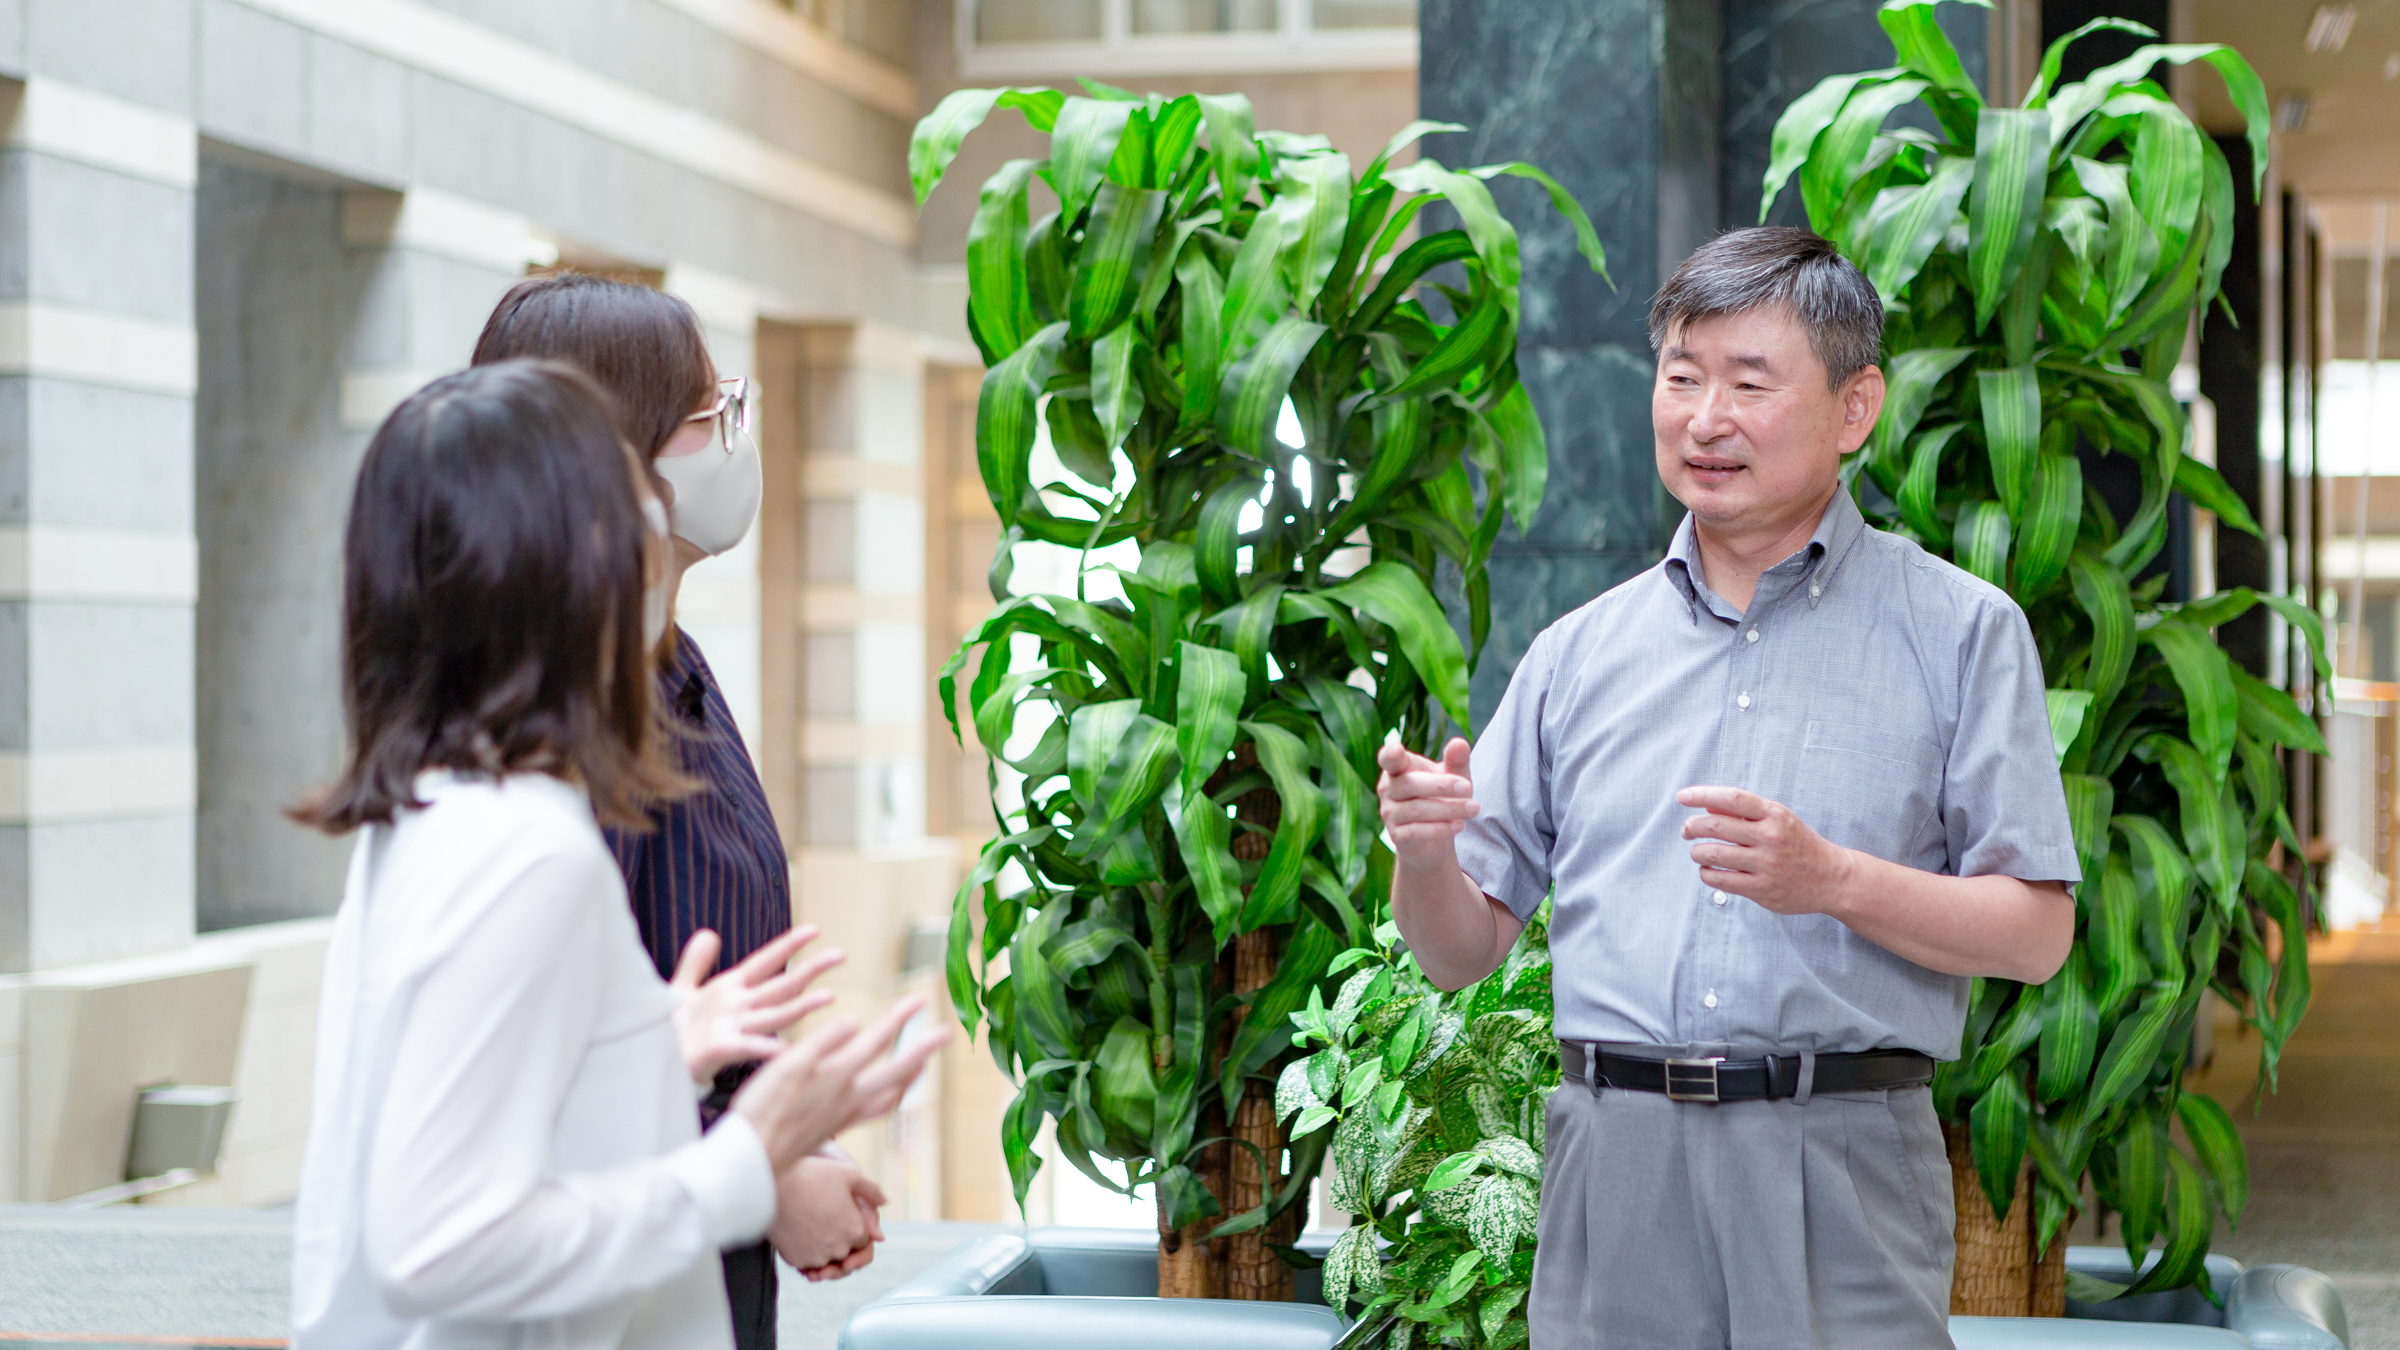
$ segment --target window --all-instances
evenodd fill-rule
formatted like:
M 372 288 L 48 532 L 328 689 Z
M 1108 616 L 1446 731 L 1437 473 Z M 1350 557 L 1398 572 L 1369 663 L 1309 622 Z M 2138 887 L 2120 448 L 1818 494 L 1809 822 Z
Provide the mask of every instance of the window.
M 961 72 L 969 78 L 1058 77 L 1068 75 L 1124 76 L 1358 69 L 1408 69 L 1416 64 L 1416 0 L 960 0 L 958 32 Z
M 1104 36 L 1103 0 L 984 0 L 972 6 L 974 44 L 979 47 L 1039 43 L 1099 42 Z

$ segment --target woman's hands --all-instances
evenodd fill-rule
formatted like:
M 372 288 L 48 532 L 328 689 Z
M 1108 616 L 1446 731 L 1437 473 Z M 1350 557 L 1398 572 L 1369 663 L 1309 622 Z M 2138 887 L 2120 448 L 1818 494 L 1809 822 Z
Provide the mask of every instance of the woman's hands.
M 846 958 L 838 949 L 829 949 L 788 970 L 792 957 L 819 934 L 814 926 L 800 926 L 770 942 L 732 969 L 709 979 L 721 948 L 721 939 L 708 929 L 696 932 L 683 951 L 670 986 L 683 995 L 672 1018 L 684 1056 L 695 1083 L 707 1083 L 724 1067 L 771 1057 L 785 1048 L 777 1033 L 833 1000 L 830 993 L 806 993 L 809 984 Z
M 836 1146 L 830 1145 L 778 1176 L 778 1215 L 766 1235 L 781 1257 L 812 1282 L 842 1278 L 872 1262 L 875 1244 L 883 1239 L 878 1210 L 886 1201 L 885 1193 Z
M 926 1005 L 922 996 L 904 998 L 863 1031 L 846 1018 L 835 1017 L 765 1061 L 733 1099 L 731 1110 L 747 1119 L 763 1143 L 772 1169 L 780 1176 L 809 1154 L 815 1153 L 841 1131 L 890 1112 L 930 1058 L 950 1037 L 946 1026 L 885 1057 L 908 1021 Z

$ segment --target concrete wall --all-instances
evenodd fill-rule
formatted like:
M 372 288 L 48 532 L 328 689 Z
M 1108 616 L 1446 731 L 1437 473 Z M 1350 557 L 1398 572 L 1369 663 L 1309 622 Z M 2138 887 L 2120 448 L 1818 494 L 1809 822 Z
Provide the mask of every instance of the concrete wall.
M 318 961 L 346 847 L 287 826 L 279 809 L 338 763 L 338 551 L 351 474 L 373 428 L 406 393 L 463 361 L 492 300 L 530 265 L 561 256 L 638 269 L 695 304 L 723 373 L 755 373 L 781 393 L 769 530 L 687 576 L 680 617 L 702 642 L 762 765 L 795 856 L 796 908 L 853 953 L 840 992 L 863 1008 L 924 982 L 922 951 L 983 817 L 952 802 L 933 814 L 959 837 L 928 838 L 927 779 L 960 776 L 928 749 L 928 661 L 975 608 L 959 539 L 988 540 L 990 522 L 937 509 L 972 486 L 969 454 L 925 459 L 928 369 L 938 365 L 952 423 L 972 399 L 957 260 L 975 183 L 1027 138 L 998 124 L 969 148 L 921 230 L 904 170 L 909 128 L 957 79 L 947 4 L 810 0 L 810 23 L 759 0 L 0 0 L 0 271 L 0 1199 L 54 1197 L 114 1180 L 134 1088 L 154 1081 L 232 1081 L 241 1097 L 220 1175 L 167 1202 L 258 1203 L 289 1195 L 304 1135 Z M 1001 1183 L 991 1118 L 1005 1089 L 972 1050 L 958 1050 L 895 1127 L 853 1142 L 919 1217 L 944 1194 L 987 1208 Z M 1244 89 L 1264 126 L 1324 131 L 1362 161 L 1415 113 L 1413 75 L 1394 69 L 1127 78 L 1159 90 Z
M 197 916 L 201 930 L 329 913 L 339 899 L 347 845 L 294 828 L 281 813 L 301 792 L 338 771 L 344 740 L 339 688 L 340 548 L 350 489 L 367 433 L 342 425 L 339 402 L 344 343 L 367 302 L 373 272 L 354 265 L 341 239 L 342 189 L 209 160 L 203 162 L 198 197 L 200 380 L 196 466 L 201 583 L 197 625 L 199 797 Z
M 844 2 L 822 29 L 765 0 L 109 0 L 1 0 L 0 118 L 0 662 L 0 1199 L 48 1198 L 116 1180 L 134 1088 L 156 1081 L 232 1082 L 241 1094 L 220 1176 L 171 1198 L 186 1203 L 255 1203 L 289 1195 L 304 1134 L 318 959 L 348 846 L 290 827 L 279 809 L 339 764 L 338 558 L 351 478 L 369 435 L 391 406 L 428 378 L 462 364 L 493 300 L 531 265 L 564 255 L 642 269 L 695 303 L 724 374 L 749 373 L 758 320 L 869 322 L 890 333 L 954 331 L 955 318 L 923 325 L 903 149 L 918 109 L 906 8 Z M 680 617 L 702 639 L 748 734 L 762 730 L 758 559 L 753 545 L 691 573 Z M 889 981 L 900 962 L 896 940 L 859 951 Z M 866 671 L 868 685 L 915 681 L 914 652 L 903 669 Z M 940 895 L 938 876 L 902 889 Z M 922 552 L 901 537 L 902 571 Z

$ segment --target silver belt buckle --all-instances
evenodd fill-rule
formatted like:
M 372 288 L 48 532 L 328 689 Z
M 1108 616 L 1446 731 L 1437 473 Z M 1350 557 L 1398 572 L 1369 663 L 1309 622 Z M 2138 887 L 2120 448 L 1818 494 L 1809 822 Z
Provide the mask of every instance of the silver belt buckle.
M 1724 1057 L 1671 1059 L 1665 1060 L 1665 1095 L 1675 1101 L 1692 1101 L 1715 1104 L 1720 1102 L 1718 1071 Z

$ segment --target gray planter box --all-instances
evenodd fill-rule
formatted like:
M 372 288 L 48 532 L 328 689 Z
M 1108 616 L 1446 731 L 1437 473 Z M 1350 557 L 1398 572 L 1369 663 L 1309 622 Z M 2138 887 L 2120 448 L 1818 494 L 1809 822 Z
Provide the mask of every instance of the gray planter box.
M 840 1350 L 1331 1350 L 1351 1325 L 1324 1304 L 1315 1272 L 1301 1272 L 1294 1303 L 1157 1299 L 1155 1235 L 1139 1230 L 1048 1228 L 969 1240 L 940 1264 L 857 1313 L 840 1333 Z M 2325 1276 L 2297 1266 L 2272 1265 L 2249 1268 L 2216 1256 L 2208 1268 L 2223 1309 L 2192 1289 L 2097 1305 L 2071 1304 L 2068 1319 L 1952 1318 L 1952 1333 L 1961 1350 L 2347 1350 L 2347 1326 L 2341 1303 Z M 2130 1280 L 2131 1264 L 2118 1248 L 2069 1248 L 2069 1267 L 2103 1279 Z M 1331 1237 L 1304 1238 L 1301 1246 L 1321 1254 Z

